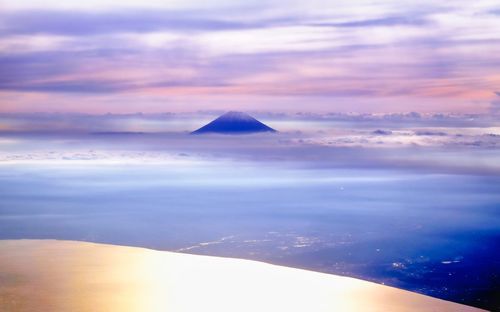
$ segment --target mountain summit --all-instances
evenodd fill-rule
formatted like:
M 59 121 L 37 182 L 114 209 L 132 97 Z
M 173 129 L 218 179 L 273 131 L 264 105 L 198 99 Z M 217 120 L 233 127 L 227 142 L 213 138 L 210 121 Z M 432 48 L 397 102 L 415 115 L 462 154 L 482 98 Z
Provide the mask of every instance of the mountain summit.
M 206 125 L 192 132 L 192 134 L 214 133 L 227 134 L 243 134 L 263 132 L 275 132 L 277 131 L 271 128 L 247 114 L 242 112 L 231 111 L 224 114 L 219 117 Z

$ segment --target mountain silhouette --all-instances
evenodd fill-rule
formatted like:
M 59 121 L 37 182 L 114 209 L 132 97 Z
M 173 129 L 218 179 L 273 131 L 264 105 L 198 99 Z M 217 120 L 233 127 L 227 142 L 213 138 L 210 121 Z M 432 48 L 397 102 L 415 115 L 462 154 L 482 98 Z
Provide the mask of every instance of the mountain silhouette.
M 244 134 L 264 132 L 275 132 L 277 131 L 271 128 L 247 114 L 242 112 L 231 111 L 224 114 L 212 121 L 206 125 L 190 133 L 192 134 L 215 133 L 226 134 Z

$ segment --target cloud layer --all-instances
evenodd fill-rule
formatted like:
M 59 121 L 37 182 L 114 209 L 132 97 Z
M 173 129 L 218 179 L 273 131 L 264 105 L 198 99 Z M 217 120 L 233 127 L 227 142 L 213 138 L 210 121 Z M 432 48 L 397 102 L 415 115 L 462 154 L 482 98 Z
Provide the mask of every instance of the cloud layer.
M 55 164 L 70 164 L 74 162 L 93 163 L 158 163 L 166 165 L 178 163 L 208 161 L 223 162 L 232 160 L 243 163 L 248 162 L 261 165 L 292 164 L 300 167 L 327 168 L 360 168 L 402 170 L 460 174 L 499 175 L 500 171 L 497 161 L 500 144 L 500 127 L 495 119 L 471 115 L 467 116 L 423 115 L 416 113 L 383 115 L 303 114 L 277 115 L 263 112 L 255 115 L 267 124 L 281 131 L 275 134 L 239 136 L 212 135 L 202 136 L 191 136 L 188 132 L 196 129 L 211 119 L 211 113 L 185 114 L 80 115 L 68 114 L 0 114 L 0 148 L 0 164 L 51 162 Z
M 278 1 L 265 2 L 253 1 L 244 5 L 222 1 L 210 1 L 202 6 L 193 2 L 149 2 L 145 5 L 135 1 L 105 1 L 92 4 L 67 4 L 61 6 L 49 1 L 42 6 L 36 1 L 9 1 L 5 2 L 0 29 L 0 87 L 1 111 L 157 112 L 166 111 L 190 111 L 200 109 L 233 109 L 302 110 L 306 101 L 308 109 L 321 111 L 400 112 L 410 111 L 487 112 L 500 82 L 498 71 L 500 67 L 500 18 L 495 1 L 478 1 L 473 4 L 467 1 L 444 2 L 438 5 L 427 2 L 408 2 L 403 6 L 395 1 L 361 1 L 354 3 L 343 1 L 325 3 L 292 1 L 286 5 Z

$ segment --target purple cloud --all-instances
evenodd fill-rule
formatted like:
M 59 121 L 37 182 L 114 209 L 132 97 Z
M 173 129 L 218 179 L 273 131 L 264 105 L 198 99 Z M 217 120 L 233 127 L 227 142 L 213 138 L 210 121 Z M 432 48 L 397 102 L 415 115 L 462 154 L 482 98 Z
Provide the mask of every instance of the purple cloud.
M 341 28 L 409 25 L 422 26 L 429 23 L 425 16 L 429 13 L 418 13 L 412 12 L 412 15 L 392 15 L 369 19 L 355 19 L 339 22 L 321 22 L 321 17 L 310 16 L 290 15 L 271 17 L 259 17 L 258 15 L 251 19 L 242 19 L 229 16 L 221 16 L 216 12 L 196 10 L 189 11 L 141 10 L 130 11 L 125 10 L 114 12 L 52 11 L 26 10 L 22 11 L 7 12 L 3 14 L 3 27 L 0 31 L 3 35 L 22 34 L 50 34 L 78 36 L 130 32 L 142 33 L 160 31 L 189 32 L 202 32 L 264 28 L 287 26 L 336 27 Z
M 4 26 L 1 32 L 5 34 L 47 34 L 70 35 L 76 36 L 126 32 L 151 32 L 164 30 L 179 31 L 211 31 L 262 27 L 273 22 L 251 22 L 247 23 L 207 17 L 201 12 L 142 11 L 101 12 L 97 13 L 76 11 L 18 11 L 4 14 L 3 18 Z
M 309 24 L 313 26 L 324 27 L 340 27 L 338 28 L 347 27 L 365 27 L 388 26 L 410 25 L 417 26 L 422 26 L 430 23 L 429 20 L 424 17 L 420 16 L 389 16 L 380 18 L 373 19 L 357 20 L 345 22 L 334 23 L 315 23 Z
M 492 101 L 490 107 L 490 112 L 495 115 L 498 114 L 500 114 L 500 99 L 496 99 Z M 500 97 L 500 92 L 498 91 L 496 91 L 494 92 L 496 96 Z

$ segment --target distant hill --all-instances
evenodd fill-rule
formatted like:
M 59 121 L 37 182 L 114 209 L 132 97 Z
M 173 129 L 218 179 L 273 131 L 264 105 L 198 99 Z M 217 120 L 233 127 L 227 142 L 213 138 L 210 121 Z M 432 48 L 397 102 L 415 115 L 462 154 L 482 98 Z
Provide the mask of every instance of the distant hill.
M 244 134 L 264 132 L 277 132 L 277 131 L 264 124 L 246 113 L 240 112 L 231 111 L 224 114 L 219 117 L 206 125 L 190 133 L 192 134 L 215 133 L 226 134 Z

